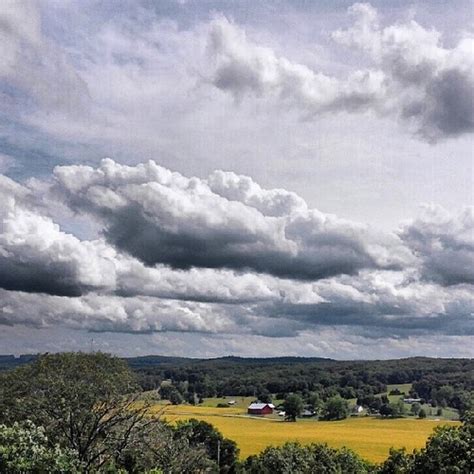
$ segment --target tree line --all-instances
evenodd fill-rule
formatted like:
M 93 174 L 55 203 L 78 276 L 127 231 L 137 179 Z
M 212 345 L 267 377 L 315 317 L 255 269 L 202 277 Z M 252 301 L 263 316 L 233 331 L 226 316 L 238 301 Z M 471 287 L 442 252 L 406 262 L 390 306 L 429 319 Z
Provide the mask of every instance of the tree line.
M 380 413 L 380 408 L 385 416 L 398 416 L 398 407 L 377 395 L 386 391 L 388 384 L 412 383 L 414 388 L 405 396 L 422 399 L 434 407 L 452 407 L 462 413 L 471 407 L 474 388 L 474 362 L 469 359 L 444 359 L 418 358 L 382 361 L 341 361 L 292 358 L 262 359 L 243 359 L 230 357 L 211 360 L 201 360 L 179 359 L 178 363 L 160 359 L 156 366 L 152 364 L 153 358 L 138 358 L 129 360 L 129 364 L 137 374 L 140 385 L 145 390 L 163 390 L 163 397 L 179 403 L 183 400 L 192 403 L 206 397 L 241 396 L 251 396 L 262 401 L 269 401 L 270 397 L 285 399 L 292 393 L 301 396 L 305 405 L 311 406 L 316 399 L 323 403 L 333 398 L 354 399 L 374 413 Z M 167 382 L 166 387 L 162 387 L 163 380 Z

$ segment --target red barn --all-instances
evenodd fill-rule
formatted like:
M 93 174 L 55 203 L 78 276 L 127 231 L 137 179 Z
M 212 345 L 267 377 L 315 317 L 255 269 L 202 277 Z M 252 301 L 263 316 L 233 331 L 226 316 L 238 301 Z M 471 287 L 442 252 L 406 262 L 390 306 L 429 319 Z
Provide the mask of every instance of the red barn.
M 255 415 L 265 415 L 272 414 L 273 412 L 274 406 L 273 404 L 265 403 L 253 403 L 248 406 L 248 414 Z

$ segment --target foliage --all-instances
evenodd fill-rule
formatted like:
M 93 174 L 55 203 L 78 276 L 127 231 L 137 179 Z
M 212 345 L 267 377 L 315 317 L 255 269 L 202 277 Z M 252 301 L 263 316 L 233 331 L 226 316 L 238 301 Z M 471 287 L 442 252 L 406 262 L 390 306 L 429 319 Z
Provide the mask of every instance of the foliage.
M 403 401 L 401 399 L 396 402 L 392 403 L 384 403 L 380 408 L 380 414 L 385 417 L 390 417 L 394 418 L 403 416 L 405 412 L 405 407 Z
M 290 394 L 286 399 L 283 404 L 285 415 L 286 420 L 296 422 L 296 418 L 300 416 L 303 409 L 303 401 L 301 397 L 295 394 Z
M 379 474 L 413 474 L 436 473 L 470 473 L 474 471 L 473 443 L 474 427 L 472 415 L 468 415 L 462 427 L 458 428 L 445 426 L 436 427 L 433 434 L 429 437 L 425 447 L 419 451 L 415 450 L 413 454 L 407 454 L 405 450 L 391 450 L 388 459 L 378 469 Z
M 473 443 L 474 425 L 471 419 L 466 421 L 461 428 L 447 427 L 436 427 L 434 433 L 428 440 L 425 448 L 418 452 L 415 452 L 414 456 L 412 472 L 418 474 L 427 472 L 448 473 L 466 473 L 474 471 Z
M 271 403 L 272 401 L 272 396 L 270 392 L 266 389 L 261 389 L 257 394 L 257 398 L 259 402 L 264 403 Z
M 133 374 L 122 360 L 101 353 L 91 354 L 80 354 L 66 353 L 40 356 L 33 364 L 21 367 L 11 372 L 3 374 L 0 386 L 0 415 L 3 422 L 8 423 L 30 419 L 37 425 L 44 427 L 46 436 L 52 442 L 75 451 L 85 469 L 99 468 L 114 460 L 118 460 L 128 445 L 137 439 L 138 433 L 151 428 L 154 420 L 146 420 L 146 404 L 137 402 L 137 397 L 129 394 L 137 389 Z
M 325 404 L 323 410 L 323 419 L 328 420 L 341 420 L 347 418 L 349 411 L 349 407 L 348 402 L 339 396 L 334 396 L 329 399 Z
M 432 401 L 431 392 L 447 385 L 455 389 L 452 394 L 440 392 L 443 397 L 448 396 L 447 405 L 463 411 L 469 407 L 470 399 L 474 386 L 474 361 L 467 359 L 446 359 L 412 358 L 402 360 L 374 361 L 336 361 L 321 359 L 287 358 L 259 359 L 246 359 L 231 357 L 209 360 L 198 360 L 155 357 L 129 359 L 129 363 L 139 375 L 139 380 L 143 387 L 149 389 L 160 385 L 162 380 L 170 380 L 173 386 L 186 398 L 186 393 L 195 393 L 200 397 L 244 396 L 261 397 L 266 393 L 279 394 L 276 398 L 285 398 L 288 393 L 298 393 L 306 404 L 311 404 L 310 398 L 315 392 L 323 402 L 337 394 L 346 399 L 358 398 L 363 399 L 386 391 L 388 384 L 398 384 L 413 383 L 421 398 Z M 360 403 L 375 413 L 380 407 L 380 397 L 373 397 L 371 405 Z
M 0 425 L 0 472 L 9 473 L 40 472 L 56 473 L 65 472 L 78 472 L 80 465 L 79 461 L 75 452 L 66 449 L 62 449 L 58 444 L 51 445 L 46 437 L 44 428 L 35 426 L 32 422 L 27 422 L 22 425 L 15 423 L 11 426 Z
M 427 414 L 425 409 L 421 408 L 418 413 L 418 417 L 421 419 L 423 419 L 427 417 Z
M 179 438 L 186 438 L 189 442 L 190 446 L 198 447 L 202 446 L 206 450 L 208 457 L 216 463 L 221 473 L 234 473 L 236 470 L 238 459 L 239 450 L 235 442 L 224 437 L 214 426 L 209 423 L 195 419 L 179 422 L 176 429 L 176 436 Z
M 268 447 L 263 452 L 258 455 L 249 457 L 242 468 L 244 472 L 250 474 L 265 474 L 316 473 L 314 472 L 322 473 L 326 472 L 335 473 L 362 473 L 369 472 L 370 465 L 365 462 L 354 453 L 346 448 L 338 449 L 331 448 L 324 444 L 312 444 L 304 446 L 298 443 L 287 443 L 280 447 Z
M 389 452 L 388 458 L 381 464 L 377 470 L 377 474 L 400 474 L 409 473 L 412 465 L 412 457 L 407 453 L 405 448 L 397 449 L 391 448 Z
M 137 430 L 138 437 L 124 449 L 115 461 L 115 465 L 131 473 L 154 472 L 175 474 L 204 472 L 215 472 L 217 467 L 213 460 L 209 458 L 208 454 L 204 446 L 192 445 L 189 439 L 176 431 L 173 427 L 163 423 L 155 424 L 154 430 Z
M 182 403 L 183 401 L 183 396 L 176 390 L 172 390 L 169 397 L 169 401 L 174 405 L 177 405 Z
M 311 408 L 316 413 L 318 413 L 322 407 L 323 402 L 322 401 L 318 393 L 314 392 L 310 392 L 308 396 L 306 401 L 309 408 Z

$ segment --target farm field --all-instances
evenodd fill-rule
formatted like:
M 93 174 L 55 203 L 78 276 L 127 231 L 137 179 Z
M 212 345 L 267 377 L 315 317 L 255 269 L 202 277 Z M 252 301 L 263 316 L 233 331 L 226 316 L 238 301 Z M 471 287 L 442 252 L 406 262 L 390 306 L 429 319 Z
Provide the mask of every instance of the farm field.
M 156 414 L 162 412 L 162 416 L 172 422 L 194 418 L 211 423 L 227 437 L 236 441 L 240 449 L 241 459 L 259 452 L 269 445 L 280 445 L 287 441 L 299 441 L 303 443 L 324 442 L 333 447 L 345 446 L 352 449 L 369 461 L 378 462 L 382 461 L 387 457 L 390 447 L 406 447 L 408 451 L 422 447 L 435 426 L 443 424 L 458 424 L 447 420 L 387 419 L 379 419 L 371 417 L 357 417 L 344 420 L 331 422 L 308 420 L 301 420 L 295 423 L 286 422 L 272 418 L 259 418 L 247 416 L 240 407 L 221 408 L 185 405 L 170 406 L 156 405 Z

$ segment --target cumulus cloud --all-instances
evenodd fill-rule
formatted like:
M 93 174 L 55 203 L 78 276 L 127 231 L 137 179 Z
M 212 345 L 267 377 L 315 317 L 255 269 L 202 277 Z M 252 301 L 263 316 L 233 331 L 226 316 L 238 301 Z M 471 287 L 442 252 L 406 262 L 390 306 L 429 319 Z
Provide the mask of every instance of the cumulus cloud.
M 356 277 L 341 276 L 315 283 L 313 290 L 322 299 L 318 302 L 288 302 L 282 301 L 263 304 L 261 311 L 270 317 L 284 318 L 294 324 L 299 321 L 299 329 L 320 326 L 348 326 L 366 330 L 366 334 L 379 337 L 383 332 L 404 335 L 426 331 L 448 334 L 474 334 L 474 296 L 470 287 L 444 288 L 437 284 L 418 281 L 408 272 L 373 271 L 364 273 Z
M 39 292 L 60 295 L 77 296 L 93 288 L 102 288 L 114 285 L 115 271 L 111 261 L 115 252 L 99 241 L 81 241 L 74 236 L 61 231 L 58 225 L 48 217 L 41 214 L 34 204 L 35 199 L 30 190 L 5 177 L 0 176 L 0 200 L 2 204 L 0 211 L 1 230 L 0 235 L 0 287 L 10 290 L 30 292 Z
M 248 39 L 244 30 L 222 17 L 213 21 L 209 36 L 209 49 L 215 60 L 215 68 L 211 80 L 212 84 L 221 90 L 230 92 L 239 100 L 250 94 L 264 98 L 271 98 L 297 110 L 306 118 L 330 112 L 356 112 L 371 110 L 382 115 L 391 114 L 410 124 L 418 135 L 429 141 L 471 133 L 474 129 L 474 118 L 472 96 L 474 83 L 473 38 L 465 35 L 453 49 L 443 47 L 440 33 L 432 29 L 426 29 L 413 20 L 407 23 L 401 23 L 382 28 L 379 24 L 377 11 L 371 5 L 358 3 L 349 8 L 349 12 L 355 19 L 354 27 L 336 31 L 331 35 L 336 42 L 349 47 L 357 47 L 366 53 L 372 64 L 370 68 L 354 71 L 344 79 L 315 71 L 306 66 L 277 55 L 272 49 L 260 46 Z
M 364 268 L 399 268 L 410 256 L 395 235 L 381 235 L 367 227 L 307 208 L 303 200 L 294 194 L 278 190 L 269 191 L 263 190 L 248 178 L 229 174 L 215 173 L 207 180 L 188 178 L 163 168 L 151 161 L 134 167 L 120 165 L 106 158 L 97 169 L 84 166 L 65 166 L 55 168 L 56 190 L 74 210 L 91 215 L 103 225 L 103 233 L 110 243 L 150 266 L 160 263 L 177 268 L 205 267 L 255 271 L 281 277 L 309 280 L 322 278 L 343 273 L 354 274 Z
M 351 327 L 369 337 L 380 337 L 385 333 L 402 336 L 427 333 L 461 335 L 474 334 L 474 296 L 472 292 L 472 208 L 453 215 L 435 207 L 402 228 L 398 236 L 382 233 L 311 210 L 299 196 L 283 189 L 265 190 L 248 177 L 217 170 L 206 179 L 188 178 L 151 163 L 129 167 L 105 159 L 97 169 L 81 166 L 56 168 L 54 185 L 34 181 L 23 186 L 6 177 L 0 177 L 1 218 L 0 251 L 1 324 L 46 327 L 61 326 L 92 331 L 131 332 L 199 332 L 258 335 L 281 338 L 294 336 L 323 327 Z M 85 241 L 63 230 L 47 211 L 52 197 L 63 197 L 66 205 L 103 228 L 105 237 Z M 353 252 L 360 252 L 370 263 L 345 272 L 347 261 L 354 262 Z M 115 234 L 131 236 L 131 242 L 115 239 Z M 175 255 L 186 256 L 186 266 Z M 38 198 L 44 192 L 52 193 L 49 198 Z M 205 241 L 224 248 L 216 249 Z M 286 272 L 275 271 L 286 266 Z
M 404 226 L 400 234 L 402 238 L 420 259 L 421 263 L 421 272 L 424 279 L 434 281 L 446 286 L 465 284 L 474 284 L 474 210 L 472 206 L 464 209 L 457 214 L 452 214 L 438 206 L 427 206 L 419 218 Z
M 78 298 L 33 294 L 0 290 L 0 323 L 7 325 L 18 324 L 40 328 L 45 327 L 58 326 L 99 332 L 103 331 L 139 333 L 175 331 L 182 332 L 231 332 L 236 326 L 223 307 L 187 302 L 168 301 L 143 297 L 125 298 L 95 294 L 91 294 Z
M 366 109 L 384 96 L 384 75 L 379 71 L 368 70 L 357 71 L 344 81 L 312 70 L 304 65 L 292 62 L 286 58 L 280 57 L 271 49 L 255 44 L 247 38 L 244 30 L 233 24 L 224 17 L 219 17 L 212 22 L 209 37 L 209 51 L 215 57 L 216 65 L 211 81 L 217 88 L 231 92 L 238 100 L 248 93 L 264 96 L 269 95 L 276 97 L 287 105 L 297 108 L 309 116 L 320 113 L 343 110 L 358 111 Z
M 334 39 L 349 46 L 358 46 L 368 53 L 388 79 L 390 93 L 387 97 L 388 107 L 394 108 L 402 119 L 413 122 L 418 132 L 425 138 L 432 141 L 442 138 L 470 133 L 474 130 L 474 113 L 472 93 L 474 86 L 474 65 L 472 52 L 474 47 L 474 38 L 466 33 L 453 48 L 443 47 L 440 33 L 433 29 L 426 29 L 414 20 L 380 28 L 376 10 L 369 5 L 357 3 L 348 10 L 355 18 L 355 26 L 347 30 L 338 31 L 333 34 Z

